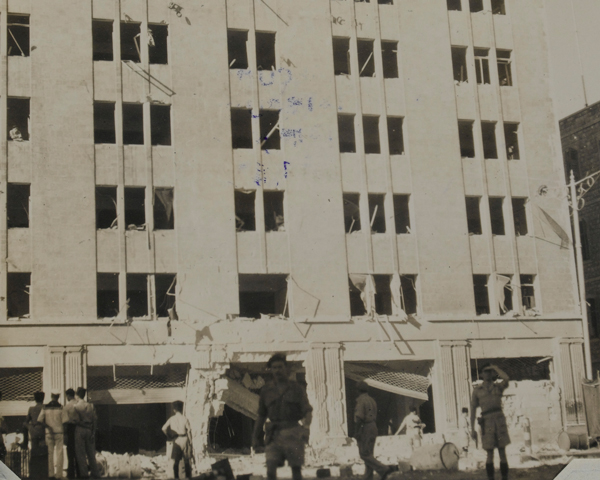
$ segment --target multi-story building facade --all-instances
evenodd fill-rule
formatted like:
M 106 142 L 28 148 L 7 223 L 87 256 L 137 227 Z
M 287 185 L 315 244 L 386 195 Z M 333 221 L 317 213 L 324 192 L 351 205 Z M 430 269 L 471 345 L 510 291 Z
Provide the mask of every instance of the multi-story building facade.
M 213 417 L 226 413 L 240 443 L 247 441 L 267 358 L 275 351 L 286 352 L 315 409 L 311 441 L 341 446 L 351 432 L 355 380 L 366 377 L 376 387 L 381 434 L 396 425 L 411 405 L 419 405 L 429 431 L 453 437 L 481 361 L 494 360 L 516 380 L 507 392 L 506 409 L 516 444 L 520 417 L 531 417 L 534 442 L 552 441 L 558 430 L 584 422 L 579 381 L 583 373 L 583 339 L 566 199 L 539 193 L 542 185 L 563 185 L 558 126 L 552 110 L 543 3 L 538 1 L 307 0 L 302 2 L 235 0 L 216 2 L 149 0 L 36 1 L 2 0 L 1 7 L 0 124 L 8 133 L 0 139 L 0 201 L 7 205 L 0 218 L 2 269 L 0 276 L 0 385 L 4 392 L 0 412 L 16 425 L 25 413 L 32 391 L 87 386 L 100 415 L 102 447 L 115 450 L 162 447 L 153 433 L 168 414 L 167 402 L 183 398 L 193 427 L 197 453 L 211 443 L 237 446 Z

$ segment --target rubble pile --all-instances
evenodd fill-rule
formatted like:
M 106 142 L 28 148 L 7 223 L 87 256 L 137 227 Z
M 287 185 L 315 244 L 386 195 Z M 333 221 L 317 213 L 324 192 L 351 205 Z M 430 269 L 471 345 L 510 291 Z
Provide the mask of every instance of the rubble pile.
M 149 456 L 143 455 L 117 454 L 104 451 L 96 454 L 96 459 L 100 473 L 102 477 L 119 478 L 140 478 L 144 477 L 157 478 L 166 478 L 170 476 L 171 469 L 166 455 Z

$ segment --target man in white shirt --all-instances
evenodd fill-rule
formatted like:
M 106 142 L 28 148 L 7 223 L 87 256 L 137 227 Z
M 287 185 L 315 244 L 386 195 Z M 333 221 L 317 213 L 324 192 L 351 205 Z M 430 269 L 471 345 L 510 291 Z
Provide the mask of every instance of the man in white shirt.
M 65 416 L 62 406 L 58 401 L 60 394 L 56 393 L 52 393 L 50 402 L 44 406 L 39 415 L 38 422 L 44 424 L 45 428 L 45 438 L 48 449 L 48 468 L 49 480 L 63 478 L 63 423 Z
M 185 472 L 186 478 L 191 478 L 192 473 L 191 471 L 190 458 L 192 457 L 191 438 L 191 428 L 188 420 L 183 414 L 183 402 L 179 401 L 175 401 L 172 405 L 175 412 L 168 420 L 162 428 L 168 440 L 172 441 L 173 445 L 171 457 L 174 461 L 173 470 L 174 468 L 174 478 L 179 479 L 179 465 L 182 458 L 184 462 Z
M 421 421 L 419 416 L 418 416 L 416 407 L 411 407 L 410 412 L 403 420 L 401 424 L 395 434 L 398 435 L 406 426 L 406 433 L 410 443 L 412 449 L 419 448 L 421 445 L 421 440 L 422 436 L 421 431 L 425 426 Z

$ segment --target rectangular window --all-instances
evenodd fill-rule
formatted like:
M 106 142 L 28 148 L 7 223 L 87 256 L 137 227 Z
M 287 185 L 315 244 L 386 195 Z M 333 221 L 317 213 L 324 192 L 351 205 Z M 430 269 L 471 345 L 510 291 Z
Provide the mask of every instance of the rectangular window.
M 511 50 L 497 50 L 496 52 L 498 69 L 499 81 L 500 86 L 512 86 L 513 84 L 511 66 Z
M 409 206 L 409 202 L 410 196 L 408 195 L 395 194 L 393 197 L 394 204 L 394 208 L 395 228 L 396 234 L 411 234 L 411 229 Z
M 93 55 L 93 61 L 112 61 L 114 57 L 113 56 L 113 20 L 92 20 Z
M 474 13 L 478 12 L 483 11 L 483 0 L 469 0 L 470 10 L 470 12 Z
M 393 0 L 378 0 L 378 4 L 383 5 L 393 5 Z
M 359 77 L 371 77 L 375 76 L 374 47 L 374 40 L 364 39 L 357 39 L 357 46 L 359 70 Z
M 139 103 L 123 103 L 122 107 L 123 111 L 123 145 L 144 145 L 143 113 L 143 105 Z
M 277 315 L 288 316 L 287 293 L 287 275 L 261 274 L 239 274 L 239 291 L 240 317 L 253 318 L 259 318 L 263 315 Z
M 386 233 L 385 213 L 384 202 L 385 198 L 385 194 L 369 194 L 368 196 L 370 221 L 371 233 Z
M 259 120 L 260 126 L 261 150 L 280 150 L 280 135 L 279 116 L 280 112 L 277 110 L 260 110 L 260 116 Z
M 8 140 L 16 141 L 17 142 L 26 141 L 30 139 L 29 119 L 30 119 L 30 99 L 26 98 L 8 97 L 7 102 L 7 116 Z
M 476 76 L 478 84 L 490 84 L 489 59 L 489 50 L 487 49 L 475 48 L 474 50 L 475 64 Z
M 98 318 L 112 318 L 117 316 L 119 312 L 119 273 L 97 273 L 97 314 Z
M 148 300 L 148 275 L 144 274 L 132 274 L 128 273 L 126 278 L 127 290 L 127 318 L 133 318 L 148 317 L 150 314 Z
M 164 65 L 168 64 L 168 25 L 162 24 L 149 24 L 148 33 L 149 57 L 149 64 L 160 64 Z
M 404 154 L 403 133 L 403 117 L 387 117 L 388 141 L 389 147 L 389 151 L 390 155 L 400 155 Z
M 462 121 L 458 120 L 458 127 L 461 158 L 475 158 L 475 152 L 473 130 L 473 121 Z
M 468 226 L 468 231 L 470 235 L 482 235 L 482 230 L 480 212 L 480 197 L 472 197 L 468 196 L 465 197 L 466 203 L 467 220 Z
M 252 124 L 251 126 L 252 113 L 250 109 L 236 108 L 231 108 L 232 149 L 253 149 L 252 136 Z
M 535 294 L 535 289 L 534 285 L 535 279 L 535 275 L 520 275 L 521 293 L 522 299 L 522 303 L 524 310 L 536 309 Z
M 519 123 L 504 123 L 504 130 L 506 149 L 507 160 L 516 160 L 520 158 L 519 145 L 518 137 Z
M 528 235 L 527 216 L 527 198 L 512 198 L 512 204 L 514 223 L 515 234 L 518 236 Z
M 28 15 L 9 14 L 7 17 L 7 56 L 21 56 L 28 57 L 30 54 L 30 20 Z
M 97 144 L 113 144 L 116 142 L 115 123 L 115 103 L 111 102 L 94 102 L 94 142 Z
M 7 272 L 7 314 L 9 318 L 16 318 L 29 317 L 30 311 L 31 274 L 32 273 L 16 272 Z
M 383 41 L 382 39 L 381 44 L 382 54 L 383 74 L 384 78 L 398 78 L 399 75 L 398 70 L 398 42 L 394 41 Z
M 574 179 L 577 180 L 581 179 L 580 166 L 578 158 L 578 153 L 577 149 L 573 148 L 568 148 L 564 153 L 565 166 L 566 182 L 570 184 L 570 174 L 573 170 Z
M 588 227 L 586 220 L 579 220 L 580 239 L 582 247 L 581 249 L 582 253 L 582 260 L 591 260 L 591 256 Z
M 171 145 L 171 117 L 170 113 L 171 109 L 171 105 L 162 105 L 150 104 L 151 143 L 153 145 L 163 145 L 167 146 Z
M 491 222 L 492 235 L 505 235 L 505 231 L 503 211 L 503 197 L 489 197 L 489 203 Z
M 493 14 L 500 15 L 506 15 L 505 0 L 491 0 L 492 12 Z
M 96 186 L 95 191 L 96 217 L 96 229 L 108 229 L 117 227 L 117 187 L 113 186 Z
M 153 207 L 154 227 L 155 230 L 170 230 L 174 229 L 174 188 L 162 188 L 156 187 L 154 190 L 154 203 Z
M 355 116 L 352 114 L 338 114 L 338 123 L 339 145 L 340 153 L 352 153 L 356 152 L 355 135 L 354 120 Z
M 349 288 L 350 310 L 351 316 L 353 317 L 366 315 L 366 309 L 361 297 L 361 292 L 353 283 L 349 277 Z
M 588 312 L 588 320 L 591 337 L 598 338 L 600 335 L 600 325 L 596 303 L 594 298 L 589 298 L 586 300 Z
M 252 190 L 235 190 L 235 207 L 236 227 L 236 231 L 255 231 L 255 207 L 256 191 Z
M 284 214 L 284 191 L 263 191 L 264 205 L 265 230 L 268 232 L 275 231 L 285 231 Z
M 257 70 L 268 70 L 266 71 L 276 70 L 276 58 L 275 45 L 276 33 L 260 32 L 256 31 L 256 48 Z
M 145 187 L 125 187 L 124 191 L 125 209 L 125 225 L 128 230 L 145 230 L 146 226 L 145 203 Z
M 133 22 L 121 22 L 120 28 L 121 40 L 121 61 L 131 61 L 136 63 L 140 63 L 141 59 L 140 46 L 141 24 Z
M 236 30 L 228 29 L 228 60 L 230 69 L 248 69 L 247 43 L 248 41 L 248 31 L 244 30 Z
M 496 140 L 496 122 L 481 122 L 482 133 L 482 137 L 484 154 L 485 159 L 498 159 Z
M 345 37 L 333 37 L 333 49 L 334 71 L 335 75 L 348 75 L 351 73 L 350 58 L 350 39 Z
M 7 228 L 29 228 L 29 213 L 30 191 L 30 184 L 25 184 L 7 183 Z
M 502 298 L 498 299 L 500 303 L 500 314 L 503 315 L 508 312 L 513 310 L 513 294 L 512 279 L 512 275 L 502 274 L 496 276 L 496 281 L 508 281 L 503 288 Z
M 170 318 L 169 311 L 174 308 L 176 301 L 176 274 L 156 274 L 155 277 L 156 305 L 156 316 L 160 318 Z
M 380 149 L 379 124 L 379 116 L 363 115 L 363 126 L 364 144 L 365 154 L 379 154 L 381 150 Z
M 461 0 L 447 0 L 447 9 L 450 11 L 461 11 L 462 9 L 461 4 Z
M 402 300 L 402 307 L 404 311 L 407 315 L 413 315 L 417 314 L 417 304 L 416 275 L 411 274 L 409 275 L 400 275 L 401 286 Z
M 488 275 L 473 275 L 474 296 L 475 298 L 476 315 L 489 314 L 490 312 L 488 289 L 487 283 L 488 279 Z
M 359 207 L 360 201 L 360 194 L 356 193 L 344 193 L 343 196 L 344 216 L 345 230 L 346 233 L 350 233 L 361 230 L 360 211 Z
M 467 47 L 455 47 L 451 47 L 451 51 L 453 70 L 453 74 L 455 83 L 459 84 L 468 81 L 467 66 L 466 57 Z
M 375 286 L 375 310 L 378 315 L 392 315 L 392 298 L 390 284 L 392 276 L 390 275 L 373 275 L 373 278 Z

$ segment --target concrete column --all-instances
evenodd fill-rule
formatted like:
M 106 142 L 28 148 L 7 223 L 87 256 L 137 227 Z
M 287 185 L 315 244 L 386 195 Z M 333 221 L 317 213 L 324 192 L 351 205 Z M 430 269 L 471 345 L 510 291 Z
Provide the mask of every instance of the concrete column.
M 566 339 L 562 338 L 557 341 L 556 350 L 556 371 L 560 383 L 563 412 L 566 426 L 585 424 L 585 416 L 583 408 L 582 379 L 585 378 L 585 370 L 583 356 L 583 343 L 582 339 Z
M 458 421 L 462 407 L 469 407 L 471 386 L 470 357 L 467 342 L 463 341 L 439 341 L 435 362 L 433 385 L 436 428 L 438 432 L 442 433 L 453 430 L 458 428 Z
M 346 401 L 342 349 L 340 344 L 312 344 L 307 356 L 306 367 L 307 392 L 309 400 L 313 408 L 313 421 L 311 427 L 311 443 L 345 443 L 347 436 Z

